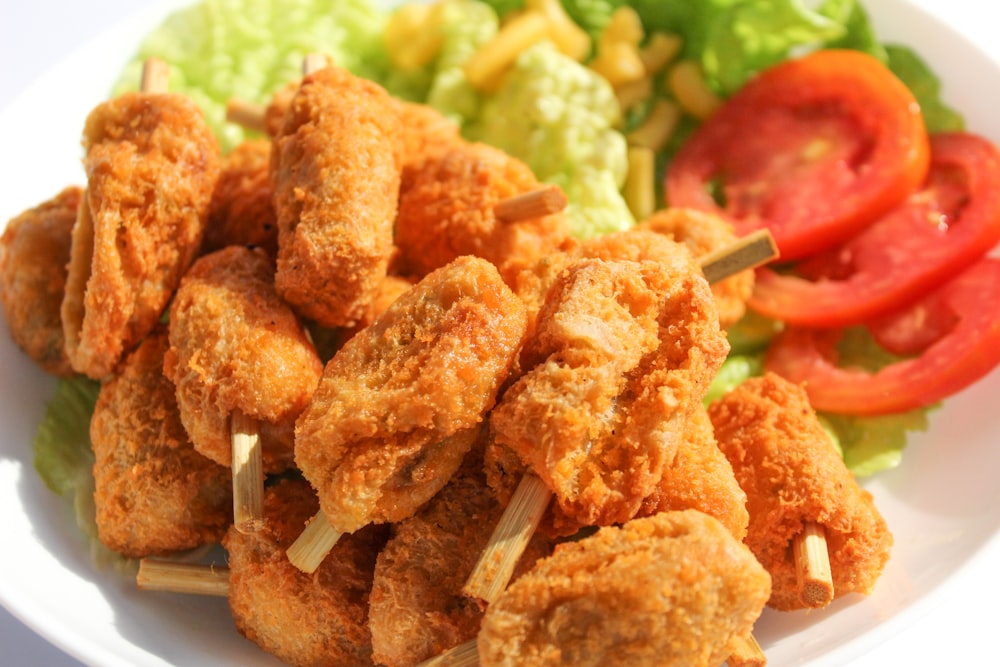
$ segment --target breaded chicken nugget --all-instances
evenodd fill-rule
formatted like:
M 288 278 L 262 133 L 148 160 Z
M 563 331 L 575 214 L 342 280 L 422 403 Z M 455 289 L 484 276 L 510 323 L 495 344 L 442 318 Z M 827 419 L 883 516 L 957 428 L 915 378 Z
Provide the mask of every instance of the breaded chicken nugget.
M 184 550 L 219 541 L 232 522 L 232 485 L 229 468 L 218 465 L 195 451 L 181 423 L 172 383 L 163 373 L 163 358 L 168 346 L 167 331 L 161 326 L 154 330 L 124 362 L 121 371 L 102 385 L 90 426 L 90 435 L 95 458 L 94 464 L 96 517 L 99 540 L 111 549 L 129 557 L 136 558 Z
M 393 533 L 376 564 L 369 619 L 376 662 L 391 667 L 410 667 L 474 638 L 478 633 L 483 613 L 481 606 L 463 594 L 462 589 L 503 510 L 486 485 L 482 463 L 482 443 L 477 443 L 449 483 L 413 516 L 393 526 Z M 551 542 L 537 533 L 521 558 L 514 578 L 528 570 L 537 559 L 552 552 Z
M 97 380 L 109 376 L 125 353 L 131 350 L 154 327 L 199 248 L 219 167 L 219 145 L 196 105 L 184 96 L 166 93 L 127 93 L 97 106 L 87 118 L 84 135 L 87 188 L 74 229 L 66 292 L 61 310 L 68 356 L 75 370 Z
M 525 308 L 500 278 L 494 266 L 481 259 L 465 256 L 432 273 L 402 295 L 371 324 L 348 341 L 327 364 L 314 398 L 296 424 L 295 460 L 304 475 L 317 490 L 324 515 L 339 532 L 351 532 L 369 523 L 398 521 L 410 516 L 445 485 L 470 449 L 523 340 L 525 329 Z
M 513 285 L 518 271 L 559 248 L 569 238 L 569 226 L 563 213 L 507 222 L 498 220 L 493 210 L 501 201 L 536 190 L 542 186 L 526 164 L 487 144 L 462 142 L 447 151 L 423 161 L 401 192 L 395 239 L 400 251 L 400 266 L 420 277 L 464 254 L 483 257 L 497 266 L 507 283 Z
M 648 516 L 665 511 L 693 509 L 701 511 L 719 520 L 736 539 L 741 541 L 746 537 L 749 521 L 746 494 L 739 485 L 731 465 L 719 447 L 706 409 L 700 404 L 696 404 L 689 415 L 683 439 L 673 460 L 664 471 L 661 481 L 653 493 L 644 499 L 637 516 Z
M 326 67 L 304 77 L 285 114 L 282 128 L 273 140 L 270 171 L 279 228 L 279 246 L 276 280 L 277 292 L 303 316 L 329 327 L 354 325 L 376 293 L 393 251 L 393 227 L 397 212 L 400 181 L 400 165 L 396 155 L 400 129 L 397 107 L 385 90 L 340 68 Z
M 747 494 L 750 523 L 745 542 L 772 576 L 773 588 L 768 605 L 783 610 L 804 608 L 798 589 L 796 569 L 791 544 L 808 522 L 821 525 L 825 532 L 836 598 L 852 592 L 870 593 L 888 560 L 893 538 L 875 505 L 871 494 L 859 486 L 818 421 L 803 389 L 779 376 L 770 374 L 750 379 L 708 407 L 720 447 L 730 461 L 740 484 Z
M 579 525 L 603 525 L 627 521 L 637 512 L 644 498 L 653 492 L 681 442 L 690 406 L 701 399 L 729 349 L 721 329 L 707 283 L 687 253 L 677 253 L 672 264 L 582 258 L 560 273 L 539 312 L 532 337 L 525 344 L 520 363 L 528 371 L 506 390 L 489 420 L 498 445 L 514 449 L 521 461 L 553 491 L 559 510 Z
M 631 521 L 620 527 L 604 527 L 589 537 L 560 545 L 552 556 L 539 561 L 534 568 L 515 582 L 486 610 L 478 640 L 479 660 L 484 667 L 522 667 L 572 665 L 576 667 L 717 667 L 729 656 L 731 641 L 749 634 L 770 593 L 770 578 L 750 551 L 714 518 L 694 510 L 664 513 Z
M 271 141 L 260 139 L 247 139 L 222 158 L 221 169 L 212 197 L 201 252 L 207 254 L 231 245 L 250 245 L 264 248 L 271 257 L 276 257 L 278 232 L 276 216 L 272 200 L 273 196 L 269 175 Z
M 688 247 L 695 257 L 705 256 L 714 251 L 733 244 L 738 238 L 729 222 L 718 216 L 692 209 L 675 207 L 660 210 L 638 224 L 635 229 L 650 231 L 664 235 Z M 754 283 L 754 271 L 748 269 L 713 284 L 712 291 L 715 297 L 721 326 L 727 328 L 739 320 L 746 313 L 746 304 L 752 292 Z
M 230 466 L 232 453 L 229 418 L 236 409 L 260 423 L 264 470 L 273 473 L 292 467 L 294 423 L 308 403 L 322 373 L 322 363 L 293 310 L 278 297 L 273 284 L 274 268 L 271 260 L 263 250 L 232 246 L 199 258 L 184 277 L 171 306 L 169 328 L 170 343 L 163 369 L 174 383 L 183 422 L 197 450 L 221 465 Z
M 400 151 L 404 183 L 408 180 L 408 174 L 413 175 L 425 160 L 438 155 L 464 143 L 457 124 L 429 105 L 402 100 L 396 100 L 397 108 L 402 128 Z M 400 191 L 405 191 L 408 187 L 403 184 Z
M 373 528 L 346 537 L 337 544 L 324 564 L 313 574 L 305 574 L 291 565 L 285 556 L 285 550 L 300 532 L 303 524 L 318 509 L 315 494 L 308 484 L 299 478 L 283 478 L 265 489 L 264 504 L 265 527 L 250 536 L 233 528 L 224 536 L 223 545 L 228 551 L 230 571 L 229 605 L 238 631 L 263 649 L 290 665 L 298 667 L 349 667 L 373 665 L 370 633 L 367 624 L 369 596 L 376 557 L 385 540 L 384 530 Z
M 76 185 L 64 189 L 52 199 L 27 210 L 10 220 L 0 239 L 0 296 L 11 336 L 16 344 L 45 371 L 54 375 L 68 377 L 74 373 L 66 354 L 61 314 L 70 255 L 72 232 L 83 190 Z

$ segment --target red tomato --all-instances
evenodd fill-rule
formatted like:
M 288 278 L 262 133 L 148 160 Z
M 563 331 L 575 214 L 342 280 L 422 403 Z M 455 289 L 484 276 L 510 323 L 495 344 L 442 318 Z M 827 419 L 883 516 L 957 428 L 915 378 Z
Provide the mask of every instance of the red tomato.
M 705 210 L 728 217 L 741 235 L 765 226 L 772 231 L 783 259 L 797 259 L 839 244 L 903 200 L 925 179 L 929 158 L 928 138 L 919 107 L 909 90 L 878 60 L 861 52 L 846 50 L 823 50 L 773 66 L 754 78 L 702 124 L 683 145 L 669 165 L 665 183 L 668 204 Z
M 765 368 L 804 386 L 812 404 L 819 411 L 857 415 L 889 414 L 932 405 L 972 384 L 1000 363 L 1000 259 L 987 257 L 981 260 L 920 302 L 879 322 L 872 330 L 877 340 L 885 333 L 899 345 L 899 351 L 917 352 L 918 345 L 926 345 L 917 356 L 891 364 L 875 372 L 836 366 L 836 344 L 840 331 L 789 327 L 776 337 L 766 355 Z M 929 331 L 938 333 L 934 341 L 925 340 Z
M 1000 241 L 1000 150 L 987 140 L 972 134 L 958 133 L 931 136 L 931 168 L 923 187 L 879 220 L 842 245 L 803 261 L 793 270 L 804 277 L 759 269 L 750 306 L 757 312 L 793 325 L 837 328 L 860 323 L 905 306 L 967 268 Z

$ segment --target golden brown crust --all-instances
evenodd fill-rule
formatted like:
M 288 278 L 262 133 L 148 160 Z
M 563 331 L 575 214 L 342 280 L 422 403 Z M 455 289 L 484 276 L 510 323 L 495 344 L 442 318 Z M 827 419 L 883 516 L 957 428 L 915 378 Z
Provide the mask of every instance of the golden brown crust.
M 774 374 L 750 379 L 708 407 L 719 444 L 734 468 L 738 481 L 747 494 L 750 521 L 746 543 L 771 574 L 774 584 L 769 606 L 784 610 L 804 608 L 798 593 L 795 567 L 790 546 L 806 522 L 816 522 L 825 529 L 836 598 L 852 592 L 870 593 L 889 557 L 893 539 L 871 496 L 859 486 L 818 421 L 803 389 Z
M 263 248 L 272 258 L 277 256 L 277 222 L 272 200 L 272 190 L 269 175 L 270 141 L 261 139 L 248 139 L 222 158 L 221 169 L 212 197 L 201 250 L 203 254 L 215 251 L 230 245 L 249 245 Z
M 61 306 L 65 291 L 73 228 L 83 190 L 76 185 L 64 189 L 52 199 L 27 210 L 10 220 L 0 239 L 0 296 L 11 335 L 16 344 L 45 371 L 56 376 L 68 377 L 74 373 L 65 351 L 65 340 L 61 317 Z
M 659 485 L 643 502 L 637 516 L 648 516 L 664 511 L 694 509 L 701 511 L 719 520 L 736 539 L 742 541 L 747 533 L 749 519 L 746 494 L 739 485 L 731 465 L 719 447 L 706 409 L 699 403 L 693 407 L 688 417 L 683 439 L 675 457 L 665 471 Z
M 659 482 L 665 466 L 674 458 L 691 404 L 701 400 L 728 350 L 705 279 L 686 253 L 678 253 L 672 265 L 644 262 L 580 259 L 559 275 L 538 314 L 533 337 L 526 342 L 520 363 L 527 371 L 505 393 L 489 419 L 497 444 L 511 448 L 553 490 L 559 510 L 579 525 L 601 525 L 628 521 Z
M 500 222 L 494 216 L 494 207 L 503 200 L 538 189 L 541 185 L 526 164 L 496 148 L 480 143 L 462 143 L 421 163 L 401 193 L 395 239 L 400 251 L 402 265 L 417 276 L 422 276 L 462 255 L 473 255 L 484 258 L 496 265 L 507 283 L 513 285 L 518 271 L 560 248 L 569 236 L 568 224 L 563 213 L 515 222 Z
M 99 538 L 104 545 L 128 557 L 136 558 L 184 550 L 219 541 L 232 521 L 232 484 L 229 470 L 198 454 L 190 442 L 180 420 L 172 383 L 162 372 L 163 360 L 168 344 L 166 331 L 158 327 L 123 362 L 121 373 L 106 381 L 101 389 L 90 425 L 90 433 L 95 459 L 94 463 L 96 518 Z
M 350 326 L 358 320 L 386 274 L 393 247 L 392 234 L 398 205 L 400 169 L 395 150 L 400 133 L 399 119 L 388 93 L 376 84 L 354 76 L 340 68 L 327 67 L 305 77 L 285 113 L 282 129 L 273 140 L 270 172 L 279 227 L 279 247 L 276 280 L 277 291 L 303 316 L 329 327 Z
M 390 667 L 409 667 L 474 638 L 478 632 L 483 613 L 480 605 L 463 594 L 462 590 L 503 511 L 503 506 L 493 497 L 484 481 L 481 446 L 473 449 L 466 457 L 461 468 L 443 489 L 413 516 L 393 526 L 393 535 L 378 557 L 371 599 L 370 618 L 375 660 Z M 537 559 L 551 552 L 551 543 L 540 534 L 536 534 L 520 560 L 514 579 L 530 568 Z
M 666 236 L 688 247 L 694 257 L 700 257 L 734 243 L 738 238 L 729 222 L 709 213 L 683 208 L 668 208 L 658 211 L 637 225 L 636 229 L 649 231 Z M 719 315 L 721 327 L 727 328 L 743 317 L 754 285 L 754 272 L 749 269 L 711 285 Z
M 626 523 L 623 527 L 602 528 L 590 537 L 560 545 L 552 556 L 539 561 L 534 568 L 512 584 L 486 611 L 478 641 L 480 663 L 485 667 L 524 667 L 570 665 L 577 667 L 716 667 L 728 657 L 727 647 L 734 637 L 747 635 L 763 609 L 770 590 L 769 576 L 749 551 L 716 520 L 693 509 L 681 512 L 666 512 Z
M 385 541 L 384 530 L 368 529 L 342 537 L 314 574 L 305 574 L 288 561 L 285 551 L 300 533 L 304 524 L 318 508 L 314 492 L 302 479 L 289 478 L 280 480 L 265 490 L 264 505 L 265 527 L 249 536 L 230 528 L 222 543 L 229 553 L 230 578 L 229 605 L 238 631 L 263 649 L 290 665 L 301 667 L 349 667 L 374 665 L 371 656 L 371 637 L 367 622 L 369 596 L 376 556 Z
M 429 275 L 394 302 L 372 324 L 349 340 L 327 365 L 313 400 L 296 424 L 295 461 L 317 490 L 324 513 L 335 527 L 349 531 L 374 521 L 398 521 L 410 515 L 445 484 L 470 448 L 524 337 L 525 310 L 489 262 L 465 256 Z
M 323 371 L 321 362 L 294 312 L 278 297 L 273 284 L 273 263 L 263 250 L 234 245 L 197 259 L 182 281 L 170 309 L 170 346 L 163 369 L 175 384 L 182 420 L 198 451 L 227 467 L 231 462 L 229 417 L 237 409 L 261 424 L 265 471 L 278 472 L 293 464 L 293 424 L 308 403 Z
M 132 349 L 156 324 L 182 276 L 198 250 L 219 168 L 219 146 L 198 108 L 188 98 L 175 94 L 127 93 L 96 107 L 87 118 L 84 134 L 87 187 L 73 235 L 71 260 L 62 312 L 67 352 L 74 369 L 97 380 L 110 374 L 126 352 Z

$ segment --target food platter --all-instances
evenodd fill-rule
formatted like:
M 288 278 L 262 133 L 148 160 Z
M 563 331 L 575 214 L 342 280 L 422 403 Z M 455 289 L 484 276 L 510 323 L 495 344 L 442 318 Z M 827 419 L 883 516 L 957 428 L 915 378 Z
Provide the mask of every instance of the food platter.
M 828 610 L 806 614 L 765 613 L 755 632 L 773 666 L 875 665 L 918 658 L 955 664 L 986 664 L 991 638 L 977 601 L 995 599 L 1000 592 L 1000 578 L 989 565 L 1000 553 L 1000 492 L 993 478 L 1000 465 L 999 426 L 991 409 L 1000 386 L 998 371 L 932 414 L 930 432 L 912 438 L 901 467 L 867 482 L 897 539 L 892 558 L 874 596 L 839 600 Z M 6 651 L 39 635 L 58 649 L 46 657 L 24 656 L 14 659 L 22 664 L 158 665 L 181 664 L 278 664 L 234 632 L 224 600 L 143 594 L 113 572 L 94 571 L 65 502 L 48 492 L 32 469 L 30 443 L 53 383 L 36 371 L 5 335 L 0 340 L 0 408 L 6 428 L 0 439 L 0 519 L 5 547 L 0 554 L 0 602 L 13 616 L 0 619 Z M 89 8 L 85 24 L 60 11 L 61 3 L 39 3 L 17 11 L 33 12 L 36 27 L 55 25 L 77 38 L 44 55 L 56 64 L 15 95 L 3 92 L 0 121 L 7 129 L 0 169 L 0 219 L 5 220 L 82 178 L 79 163 L 79 132 L 86 113 L 107 91 L 140 37 L 178 1 L 158 2 L 136 12 L 134 3 L 102 1 Z M 1000 142 L 1000 85 L 1000 50 L 976 19 L 973 2 L 881 0 L 867 3 L 882 37 L 916 46 L 943 79 L 945 100 L 962 111 L 970 128 Z M 12 53 L 4 40 L 4 63 L 29 62 L 32 53 Z M 39 52 L 60 39 L 36 34 L 33 43 Z

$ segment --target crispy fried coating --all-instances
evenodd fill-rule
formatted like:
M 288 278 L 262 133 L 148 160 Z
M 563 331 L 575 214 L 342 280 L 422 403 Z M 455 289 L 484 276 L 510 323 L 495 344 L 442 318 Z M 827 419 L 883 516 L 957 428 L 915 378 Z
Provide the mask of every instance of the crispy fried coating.
M 401 192 L 395 239 L 401 255 L 401 265 L 419 277 L 463 255 L 473 255 L 484 258 L 496 265 L 507 283 L 513 285 L 519 271 L 559 248 L 569 236 L 569 228 L 564 213 L 559 213 L 520 221 L 502 222 L 494 216 L 494 207 L 503 200 L 538 189 L 542 185 L 525 163 L 487 144 L 462 142 L 444 153 L 426 159 Z
M 127 93 L 97 106 L 86 119 L 84 140 L 87 187 L 73 232 L 70 265 L 61 312 L 68 356 L 74 369 L 96 380 L 108 376 L 122 358 L 154 327 L 199 248 L 213 190 L 219 171 L 219 145 L 198 108 L 189 98 L 176 94 Z
M 629 522 L 621 527 L 603 527 L 590 537 L 560 545 L 551 557 L 539 561 L 533 569 L 515 582 L 487 609 L 478 639 L 479 660 L 484 667 L 524 667 L 570 665 L 577 667 L 717 667 L 727 658 L 732 639 L 747 636 L 762 610 L 770 592 L 770 577 L 745 546 L 735 539 L 716 519 L 694 510 L 661 513 Z
M 683 440 L 674 459 L 664 472 L 660 483 L 651 495 L 645 498 L 637 516 L 649 516 L 663 511 L 696 509 L 718 519 L 740 542 L 746 537 L 749 521 L 746 494 L 738 483 L 731 465 L 719 447 L 714 435 L 712 423 L 704 406 L 697 403 L 689 414 Z
M 265 109 L 264 122 L 264 128 L 267 135 L 271 137 L 277 136 L 281 131 L 285 119 L 285 115 L 295 95 L 298 91 L 301 81 L 297 80 L 287 83 L 276 90 Z
M 489 420 L 498 445 L 508 447 L 553 490 L 559 510 L 580 525 L 603 525 L 627 521 L 638 511 L 643 499 L 654 491 L 666 466 L 676 454 L 691 405 L 701 399 L 729 349 L 720 328 L 709 288 L 699 269 L 685 253 L 677 253 L 673 264 L 619 260 L 581 259 L 559 274 L 538 314 L 533 337 L 526 342 L 521 357 L 522 368 L 530 369 L 506 390 Z
M 270 169 L 279 233 L 276 285 L 279 294 L 303 316 L 328 327 L 349 326 L 357 321 L 385 276 L 393 249 L 393 227 L 398 206 L 400 170 L 396 149 L 401 129 L 395 105 L 387 92 L 375 83 L 356 77 L 342 68 L 327 67 L 306 76 L 289 105 L 281 130 L 273 140 Z
M 228 551 L 230 571 L 229 605 L 238 631 L 263 649 L 290 665 L 298 667 L 349 667 L 373 665 L 370 631 L 367 624 L 369 597 L 376 556 L 385 541 L 384 527 L 374 527 L 342 538 L 314 574 L 304 574 L 288 561 L 285 552 L 318 507 L 313 490 L 300 478 L 283 478 L 265 488 L 264 503 L 265 527 L 253 534 L 242 534 L 233 527 L 226 534 L 222 544 Z
M 271 257 L 276 257 L 278 232 L 276 216 L 272 200 L 273 196 L 269 175 L 269 167 L 271 142 L 263 139 L 247 139 L 222 158 L 220 173 L 212 197 L 201 252 L 207 254 L 231 245 L 250 245 L 264 248 Z
M 409 516 L 444 486 L 470 449 L 523 340 L 526 325 L 524 307 L 501 279 L 495 267 L 481 259 L 465 256 L 432 273 L 402 295 L 371 324 L 348 341 L 327 364 L 314 398 L 296 424 L 295 460 L 304 475 L 317 489 L 323 511 L 335 529 L 348 532 L 372 522 L 399 521 Z
M 9 222 L 0 239 L 0 297 L 12 339 L 27 355 L 45 371 L 56 376 L 67 377 L 74 373 L 66 354 L 61 314 L 61 306 L 65 291 L 73 228 L 83 191 L 76 185 L 64 189 L 53 198 L 21 213 Z
M 95 456 L 94 466 L 96 518 L 99 540 L 109 548 L 132 559 L 184 550 L 219 541 L 232 522 L 231 472 L 196 452 L 181 423 L 172 383 L 163 373 L 163 359 L 168 346 L 167 331 L 160 325 L 124 361 L 121 371 L 102 384 L 90 426 L 90 435 Z
M 870 594 L 889 557 L 893 539 L 870 494 L 859 486 L 818 421 L 803 389 L 777 375 L 769 374 L 750 379 L 708 407 L 720 447 L 730 461 L 739 482 L 747 494 L 750 523 L 745 542 L 771 574 L 774 588 L 768 605 L 781 610 L 804 608 L 798 592 L 795 566 L 791 548 L 794 538 L 808 521 L 820 524 L 825 529 L 836 598 L 852 592 Z
M 408 174 L 413 175 L 425 160 L 438 155 L 464 143 L 458 125 L 433 107 L 423 104 L 397 99 L 396 103 L 402 127 L 402 139 L 400 149 L 404 184 L 408 179 Z M 405 191 L 407 186 L 403 185 L 401 189 Z
M 636 228 L 661 234 L 687 246 L 695 257 L 700 257 L 734 243 L 738 238 L 729 222 L 718 216 L 691 209 L 675 207 L 660 210 L 638 224 Z M 754 281 L 754 270 L 746 270 L 711 285 L 715 297 L 721 326 L 727 328 L 736 322 L 745 314 L 747 302 L 753 289 Z
M 171 306 L 169 327 L 170 345 L 163 368 L 174 383 L 182 420 L 197 450 L 222 465 L 231 466 L 230 415 L 237 409 L 260 423 L 265 472 L 277 472 L 293 466 L 294 422 L 307 405 L 322 373 L 322 363 L 293 310 L 278 297 L 273 284 L 273 262 L 263 250 L 234 245 L 197 259 L 183 279 Z
M 479 442 L 466 457 L 460 469 L 443 489 L 413 516 L 393 526 L 393 534 L 378 558 L 371 597 L 370 620 L 375 661 L 390 667 L 410 667 L 474 638 L 478 633 L 483 613 L 480 605 L 463 594 L 462 590 L 504 509 L 487 487 L 483 471 L 482 446 Z M 515 579 L 529 569 L 538 559 L 551 553 L 552 543 L 537 532 L 522 557 L 514 574 Z

